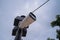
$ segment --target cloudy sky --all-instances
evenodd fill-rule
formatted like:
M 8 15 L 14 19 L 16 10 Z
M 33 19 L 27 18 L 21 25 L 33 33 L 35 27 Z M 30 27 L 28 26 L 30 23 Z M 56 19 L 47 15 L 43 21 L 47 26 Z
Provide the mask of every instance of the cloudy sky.
M 32 11 L 45 2 L 47 0 L 0 0 L 0 40 L 14 40 L 14 36 L 11 35 L 13 27 L 14 27 L 13 24 L 14 18 L 19 15 L 19 16 L 23 15 L 27 16 L 29 13 L 30 12 Z M 50 25 L 50 22 L 54 20 L 55 20 L 55 16 L 58 14 L 60 14 L 60 0 L 50 0 L 50 1 L 38 10 L 35 12 L 33 13 L 36 15 L 37 19 L 33 24 L 32 23 L 28 29 L 28 32 L 26 37 L 22 39 L 25 40 L 47 40 L 48 37 L 53 38 L 54 38 L 57 40 L 59 39 L 57 39 L 56 38 L 56 29 L 60 29 L 57 27 L 52 28 Z

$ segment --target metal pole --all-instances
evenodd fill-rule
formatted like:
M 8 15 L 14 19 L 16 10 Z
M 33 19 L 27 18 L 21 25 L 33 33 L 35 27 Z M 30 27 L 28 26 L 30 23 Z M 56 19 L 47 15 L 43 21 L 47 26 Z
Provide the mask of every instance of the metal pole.
M 31 12 L 33 13 L 45 4 L 50 0 L 47 0 L 47 1 L 34 10 Z
M 18 30 L 16 34 L 16 36 L 14 40 L 21 40 L 21 31 L 23 30 L 19 29 Z

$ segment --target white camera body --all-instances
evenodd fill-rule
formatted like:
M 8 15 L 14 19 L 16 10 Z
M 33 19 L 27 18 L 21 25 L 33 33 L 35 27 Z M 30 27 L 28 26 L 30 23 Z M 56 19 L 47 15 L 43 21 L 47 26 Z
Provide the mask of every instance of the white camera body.
M 36 16 L 31 12 L 30 11 L 29 15 L 20 22 L 19 22 L 18 26 L 20 27 L 18 28 L 23 28 L 28 26 L 34 22 L 35 20 L 36 22 Z

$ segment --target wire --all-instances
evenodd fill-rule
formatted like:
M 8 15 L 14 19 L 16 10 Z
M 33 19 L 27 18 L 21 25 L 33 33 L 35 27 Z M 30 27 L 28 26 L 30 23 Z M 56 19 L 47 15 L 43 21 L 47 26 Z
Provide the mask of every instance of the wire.
M 46 4 L 49 0 L 47 0 L 47 1 L 34 10 L 31 12 L 33 13 L 41 7 Z

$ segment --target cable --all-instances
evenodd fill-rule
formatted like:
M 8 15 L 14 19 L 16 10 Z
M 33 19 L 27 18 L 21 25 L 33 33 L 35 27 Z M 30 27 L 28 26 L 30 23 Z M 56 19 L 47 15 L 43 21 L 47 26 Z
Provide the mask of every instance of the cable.
M 33 13 L 41 7 L 46 4 L 49 0 L 47 0 L 47 1 L 34 10 L 31 12 Z

